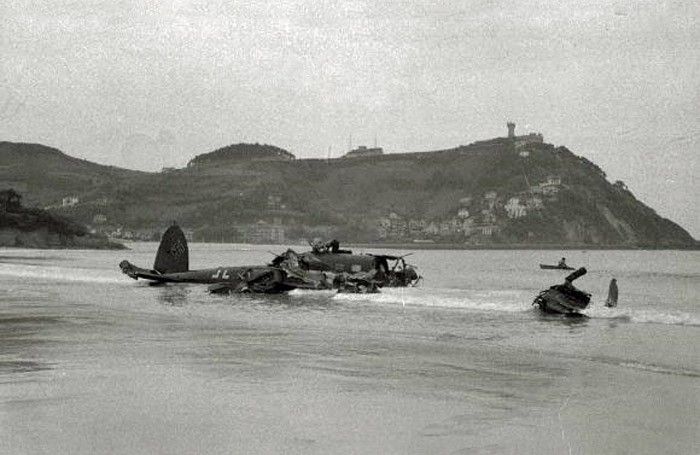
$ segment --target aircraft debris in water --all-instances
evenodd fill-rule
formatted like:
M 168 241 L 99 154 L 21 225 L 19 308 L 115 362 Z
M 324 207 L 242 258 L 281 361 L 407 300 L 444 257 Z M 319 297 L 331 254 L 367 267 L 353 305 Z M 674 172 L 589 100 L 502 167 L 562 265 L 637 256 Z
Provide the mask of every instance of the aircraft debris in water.
M 189 252 L 186 239 L 180 227 L 174 224 L 164 232 L 152 270 L 141 268 L 124 259 L 119 265 L 123 273 L 134 279 L 144 279 L 155 283 L 193 283 L 208 284 L 210 293 L 238 293 L 242 292 L 265 293 L 280 293 L 295 289 L 336 290 L 343 292 L 369 293 L 378 292 L 381 287 L 398 287 L 415 286 L 421 279 L 414 266 L 407 264 L 404 256 L 376 254 L 353 254 L 348 250 L 340 250 L 338 242 L 334 240 L 325 244 L 318 242 L 312 244 L 312 251 L 297 254 L 292 248 L 275 257 L 271 264 L 263 265 L 219 267 L 189 271 Z
M 540 292 L 531 305 L 538 306 L 540 310 L 546 313 L 555 313 L 573 316 L 580 316 L 579 311 L 587 308 L 590 302 L 590 294 L 575 287 L 572 283 L 574 280 L 586 274 L 588 272 L 584 266 L 566 276 L 564 284 L 556 285 Z

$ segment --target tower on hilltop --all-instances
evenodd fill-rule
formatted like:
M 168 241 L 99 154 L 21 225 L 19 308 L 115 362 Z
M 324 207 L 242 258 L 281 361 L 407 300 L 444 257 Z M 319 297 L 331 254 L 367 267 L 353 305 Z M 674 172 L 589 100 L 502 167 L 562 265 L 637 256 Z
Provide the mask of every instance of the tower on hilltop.
M 508 132 L 508 138 L 515 138 L 515 128 L 516 124 L 512 122 L 508 122 L 507 124 Z

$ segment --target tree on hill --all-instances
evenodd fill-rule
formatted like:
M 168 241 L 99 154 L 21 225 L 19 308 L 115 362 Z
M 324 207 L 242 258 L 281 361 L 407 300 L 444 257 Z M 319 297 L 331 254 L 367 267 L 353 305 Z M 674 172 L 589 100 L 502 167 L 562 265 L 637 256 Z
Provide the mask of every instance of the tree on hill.
M 13 189 L 11 188 L 9 189 L 0 190 L 0 209 L 5 212 L 12 212 L 21 209 L 21 200 L 22 196 Z

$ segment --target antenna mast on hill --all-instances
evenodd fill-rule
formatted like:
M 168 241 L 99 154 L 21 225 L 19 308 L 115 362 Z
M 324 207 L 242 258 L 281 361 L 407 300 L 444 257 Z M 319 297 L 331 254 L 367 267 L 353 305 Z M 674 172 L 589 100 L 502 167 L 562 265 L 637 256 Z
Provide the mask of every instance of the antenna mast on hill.
M 352 134 L 350 134 L 349 137 L 348 151 L 351 151 L 352 149 Z

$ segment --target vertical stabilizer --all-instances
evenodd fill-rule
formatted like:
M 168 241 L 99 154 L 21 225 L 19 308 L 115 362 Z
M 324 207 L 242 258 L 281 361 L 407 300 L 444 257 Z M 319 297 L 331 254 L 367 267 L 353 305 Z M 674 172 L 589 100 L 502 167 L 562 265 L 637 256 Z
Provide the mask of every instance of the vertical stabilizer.
M 189 267 L 189 257 L 186 237 L 180 227 L 175 223 L 164 232 L 158 250 L 154 264 L 153 269 L 162 274 L 182 272 L 188 271 Z

